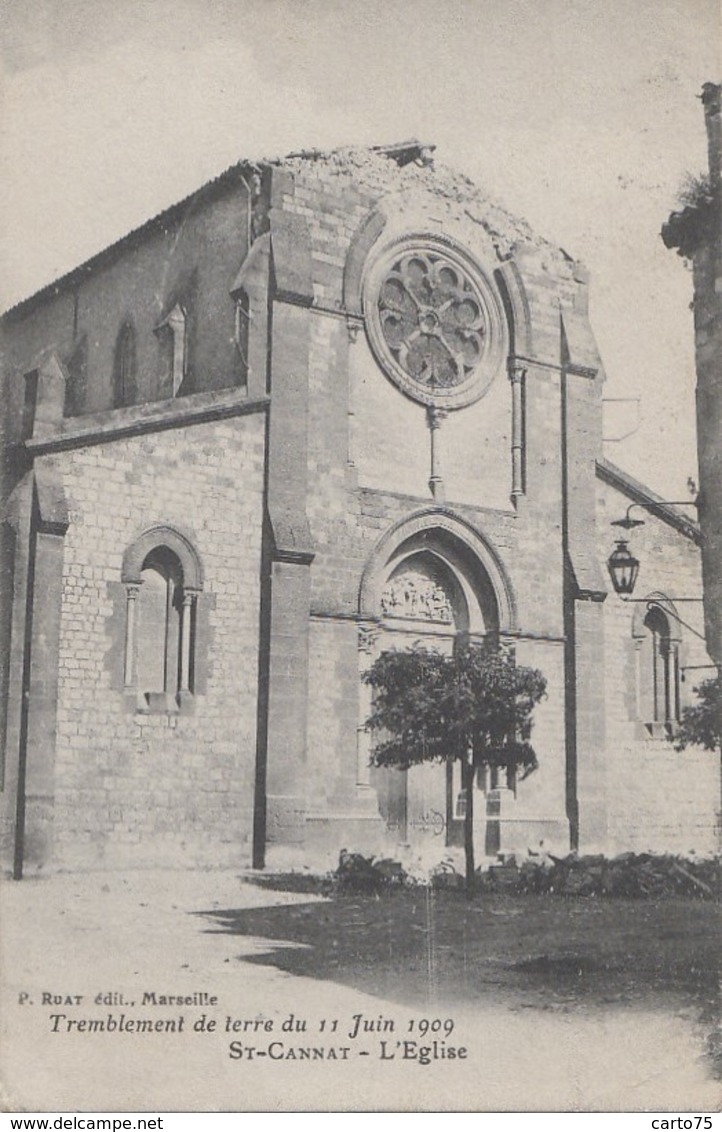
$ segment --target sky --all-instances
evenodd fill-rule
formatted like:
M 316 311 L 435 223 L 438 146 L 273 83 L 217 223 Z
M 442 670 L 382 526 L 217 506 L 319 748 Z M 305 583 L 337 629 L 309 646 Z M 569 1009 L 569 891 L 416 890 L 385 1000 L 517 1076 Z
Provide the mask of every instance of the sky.
M 691 274 L 681 259 L 663 247 L 659 234 L 686 177 L 706 168 L 706 142 L 699 93 L 704 80 L 719 81 L 720 10 L 715 0 L 365 0 L 0 0 L 1 98 L 0 119 L 0 309 L 5 309 L 84 260 L 241 158 L 258 158 L 306 148 L 389 143 L 415 137 L 436 145 L 436 159 L 465 173 L 507 208 L 591 269 L 591 317 L 607 373 L 606 455 L 668 498 L 688 498 L 687 477 L 696 478 Z

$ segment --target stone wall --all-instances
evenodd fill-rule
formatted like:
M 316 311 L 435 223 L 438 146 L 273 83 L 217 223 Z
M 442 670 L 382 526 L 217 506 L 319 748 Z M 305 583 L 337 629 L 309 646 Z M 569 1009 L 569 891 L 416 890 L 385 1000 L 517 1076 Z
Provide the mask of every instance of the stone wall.
M 549 692 L 535 715 L 539 768 L 514 789 L 494 788 L 503 849 L 565 851 L 579 831 L 581 849 L 711 848 L 720 774 L 714 757 L 695 751 L 677 756 L 668 738 L 636 716 L 634 610 L 612 594 L 602 568 L 612 545 L 608 521 L 621 515 L 629 500 L 594 472 L 601 449 L 602 368 L 588 323 L 586 273 L 454 173 L 369 152 L 292 158 L 253 179 L 251 208 L 240 167 L 6 319 L 8 379 L 16 393 L 39 352 L 55 349 L 46 380 L 55 392 L 52 419 L 40 413 L 8 488 L 36 461 L 24 488 L 25 509 L 0 563 L 8 590 L 15 536 L 29 563 L 34 538 L 27 494 L 61 484 L 70 513 L 51 524 L 38 564 L 40 584 L 62 574 L 61 602 L 52 617 L 50 588 L 36 602 L 30 691 L 42 707 L 29 740 L 39 789 L 31 818 L 43 835 L 29 847 L 28 866 L 52 858 L 60 865 L 245 864 L 260 863 L 298 862 L 344 847 L 391 850 L 359 731 L 369 705 L 358 674 L 370 663 L 382 617 L 377 583 L 405 537 L 448 554 L 475 593 L 494 592 L 498 610 L 487 620 L 479 597 L 480 621 L 514 641 L 519 661 L 542 670 Z M 409 233 L 469 253 L 496 304 L 499 351 L 481 399 L 436 418 L 384 374 L 365 326 L 364 267 L 387 243 Z M 205 574 L 198 605 L 194 694 L 176 710 L 140 710 L 124 689 L 124 646 L 128 596 L 120 570 L 126 548 L 155 523 L 175 527 L 195 547 Z M 693 540 L 651 516 L 636 540 L 644 566 L 636 592 L 699 593 L 699 549 Z M 118 327 L 130 317 L 137 335 L 139 401 L 155 403 L 110 412 L 112 357 Z M 173 401 L 157 325 L 174 302 L 188 310 L 187 377 Z M 693 633 L 682 631 L 681 663 L 689 669 L 685 695 L 707 657 Z M 236 340 L 236 301 L 247 316 L 248 338 Z M 484 845 L 485 801 L 480 792 L 475 814 Z M 692 603 L 681 608 L 695 627 L 702 612 Z M 17 589 L 12 632 L 23 628 Z M 60 668 L 49 671 L 57 631 Z M 260 237 L 239 273 L 250 237 Z M 12 774 L 6 816 L 12 826 Z M 68 374 L 65 420 L 60 398 Z
M 604 687 L 606 707 L 606 790 L 609 851 L 664 851 L 710 853 L 719 849 L 720 753 L 691 748 L 677 753 L 664 728 L 652 726 L 639 695 L 639 682 L 649 674 L 640 673 L 639 627 L 646 613 L 645 596 L 655 594 L 671 599 L 702 596 L 700 551 L 694 540 L 687 537 L 647 511 L 635 510 L 632 517 L 644 517 L 644 525 L 630 532 L 630 548 L 641 563 L 632 603 L 610 592 L 604 605 L 605 662 Z M 679 634 L 681 707 L 695 702 L 694 686 L 713 674 L 710 659 L 698 634 L 704 632 L 702 602 L 678 601 L 674 606 L 689 628 L 670 619 L 670 627 Z M 600 479 L 598 486 L 600 517 L 598 552 L 601 562 L 611 553 L 615 529 L 607 524 L 624 516 L 631 499 Z
M 539 710 L 540 769 L 504 800 L 505 846 L 568 848 L 568 825 L 565 810 L 563 618 L 562 597 L 562 450 L 560 300 L 571 306 L 578 288 L 570 262 L 531 235 L 525 227 L 488 203 L 462 178 L 416 166 L 399 169 L 394 161 L 375 154 L 362 160 L 345 155 L 287 163 L 287 169 L 274 171 L 273 206 L 305 218 L 310 233 L 315 301 L 310 320 L 307 512 L 314 551 L 311 578 L 312 629 L 309 640 L 309 691 L 307 824 L 309 840 L 337 848 L 379 845 L 378 810 L 374 792 L 360 778 L 358 728 L 364 714 L 364 693 L 357 682 L 361 658 L 353 618 L 359 614 L 364 575 L 380 543 L 400 523 L 425 510 L 451 516 L 479 535 L 496 555 L 512 589 L 520 658 L 543 669 L 549 680 L 549 698 Z M 504 362 L 481 400 L 448 414 L 439 431 L 443 497 L 434 496 L 429 484 L 431 470 L 430 431 L 426 408 L 402 394 L 381 370 L 370 347 L 360 313 L 351 320 L 348 275 L 360 238 L 380 208 L 385 215 L 385 230 L 379 242 L 405 231 L 437 234 L 465 248 L 482 264 L 489 279 L 517 245 L 524 245 L 523 268 L 539 363 L 530 362 L 525 373 L 525 458 L 523 493 L 512 503 L 512 388 Z M 507 319 L 505 351 L 513 354 L 512 327 Z
M 65 540 L 59 668 L 54 831 L 56 864 L 116 867 L 127 865 L 246 864 L 250 862 L 254 788 L 264 417 L 260 415 L 112 442 L 56 455 L 55 472 L 62 477 L 70 509 L 70 523 Z M 205 573 L 202 599 L 207 605 L 207 634 L 197 645 L 208 653 L 196 665 L 207 664 L 205 693 L 194 695 L 191 714 L 147 714 L 130 710 L 117 681 L 125 601 L 120 576 L 122 555 L 140 532 L 155 523 L 175 524 L 197 548 Z

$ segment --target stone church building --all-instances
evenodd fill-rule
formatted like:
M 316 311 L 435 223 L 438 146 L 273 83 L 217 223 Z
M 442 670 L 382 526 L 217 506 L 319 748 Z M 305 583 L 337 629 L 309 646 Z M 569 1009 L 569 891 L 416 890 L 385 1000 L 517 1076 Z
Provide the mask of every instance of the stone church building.
M 583 267 L 491 202 L 465 178 L 433 164 L 432 148 L 414 142 L 385 148 L 302 154 L 259 165 L 242 163 L 12 310 L 3 319 L 1 708 L 3 853 L 17 876 L 41 868 L 301 864 L 333 858 L 339 850 L 439 852 L 458 842 L 464 802 L 453 765 L 379 771 L 369 766 L 368 691 L 360 677 L 380 651 L 420 646 L 450 650 L 457 635 L 505 641 L 549 682 L 533 734 L 540 767 L 523 780 L 480 775 L 475 785 L 478 850 L 715 850 L 721 770 L 713 752 L 673 750 L 676 723 L 708 658 L 701 637 L 699 530 L 690 519 L 602 457 L 603 368 L 588 320 L 588 279 Z M 644 522 L 631 537 L 640 572 L 632 601 L 614 592 L 607 569 L 618 521 L 632 504 Z

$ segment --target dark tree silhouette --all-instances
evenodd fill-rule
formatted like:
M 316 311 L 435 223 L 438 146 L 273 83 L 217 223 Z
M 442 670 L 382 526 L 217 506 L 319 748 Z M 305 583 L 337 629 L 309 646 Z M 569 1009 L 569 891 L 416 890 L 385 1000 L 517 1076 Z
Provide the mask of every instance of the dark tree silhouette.
M 704 681 L 694 690 L 698 697 L 698 703 L 687 707 L 683 711 L 679 730 L 675 739 L 675 748 L 680 751 L 690 745 L 698 745 L 708 750 L 719 750 L 722 746 L 722 678 L 718 672 L 716 676 Z
M 473 780 L 478 767 L 522 768 L 525 776 L 537 766 L 537 756 L 530 742 L 533 709 L 545 694 L 546 680 L 538 670 L 517 665 L 509 652 L 487 645 L 462 643 L 450 657 L 420 648 L 405 652 L 388 651 L 379 656 L 363 678 L 374 691 L 373 707 L 365 728 L 379 735 L 372 752 L 372 764 L 405 770 L 421 762 L 459 760 L 466 802 L 464 832 L 467 889 L 470 893 L 475 869 L 473 837 Z

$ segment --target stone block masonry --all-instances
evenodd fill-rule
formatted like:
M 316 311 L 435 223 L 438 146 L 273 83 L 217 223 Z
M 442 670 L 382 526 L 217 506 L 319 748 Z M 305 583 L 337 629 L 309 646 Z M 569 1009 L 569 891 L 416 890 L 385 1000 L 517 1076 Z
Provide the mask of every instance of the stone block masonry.
M 250 862 L 255 756 L 259 594 L 265 417 L 261 414 L 117 441 L 60 454 L 54 458 L 69 500 L 70 522 L 65 541 L 60 639 L 54 832 L 57 864 L 118 867 L 126 865 L 238 865 Z M 191 714 L 131 712 L 117 682 L 119 638 L 116 625 L 123 552 L 145 528 L 159 523 L 177 526 L 195 546 L 204 568 L 204 597 L 209 606 L 206 694 L 196 694 Z
M 25 808 L 25 865 L 70 867 L 299 865 L 349 849 L 393 853 L 399 847 L 455 846 L 465 800 L 454 775 L 434 766 L 393 778 L 369 767 L 370 737 L 363 730 L 371 695 L 360 677 L 381 651 L 421 646 L 450 650 L 461 635 L 507 642 L 547 678 L 547 697 L 535 716 L 540 768 L 528 776 L 480 775 L 475 810 L 480 851 L 539 849 L 712 848 L 720 766 L 702 752 L 674 753 L 675 696 L 666 716 L 641 712 L 643 657 L 658 657 L 672 689 L 676 663 L 696 672 L 709 660 L 696 636 L 671 626 L 662 649 L 608 585 L 609 521 L 648 492 L 602 458 L 602 366 L 588 318 L 588 278 L 583 268 L 490 201 L 463 176 L 433 165 L 428 147 L 413 143 L 388 150 L 316 152 L 233 170 L 5 317 L 8 420 L 0 429 L 9 471 L 0 578 L 12 612 L 0 623 L 13 663 L 0 676 L 7 693 L 5 831 L 13 841 L 14 795 Z M 699 536 L 666 513 L 640 528 L 641 588 L 661 601 L 700 592 Z M 125 352 L 126 322 L 135 337 L 136 371 L 126 390 Z M 700 608 L 690 601 L 690 625 L 701 627 Z
M 607 736 L 604 765 L 607 817 L 606 846 L 609 851 L 633 850 L 707 854 L 719 851 L 719 829 L 714 818 L 719 806 L 719 753 L 692 747 L 678 753 L 673 746 L 673 729 L 653 724 L 649 701 L 651 677 L 642 626 L 646 615 L 645 595 L 656 595 L 674 605 L 674 599 L 702 593 L 700 555 L 696 544 L 646 511 L 643 526 L 636 529 L 629 542 L 641 564 L 633 603 L 610 593 L 604 607 L 605 666 L 604 684 Z M 702 602 L 686 601 L 677 607 L 684 624 L 670 615 L 670 628 L 678 643 L 680 711 L 696 702 L 693 687 L 714 673 L 701 635 L 703 630 Z M 598 481 L 599 534 L 598 553 L 600 561 L 611 550 L 614 529 L 607 524 L 623 515 L 630 501 L 608 484 Z

